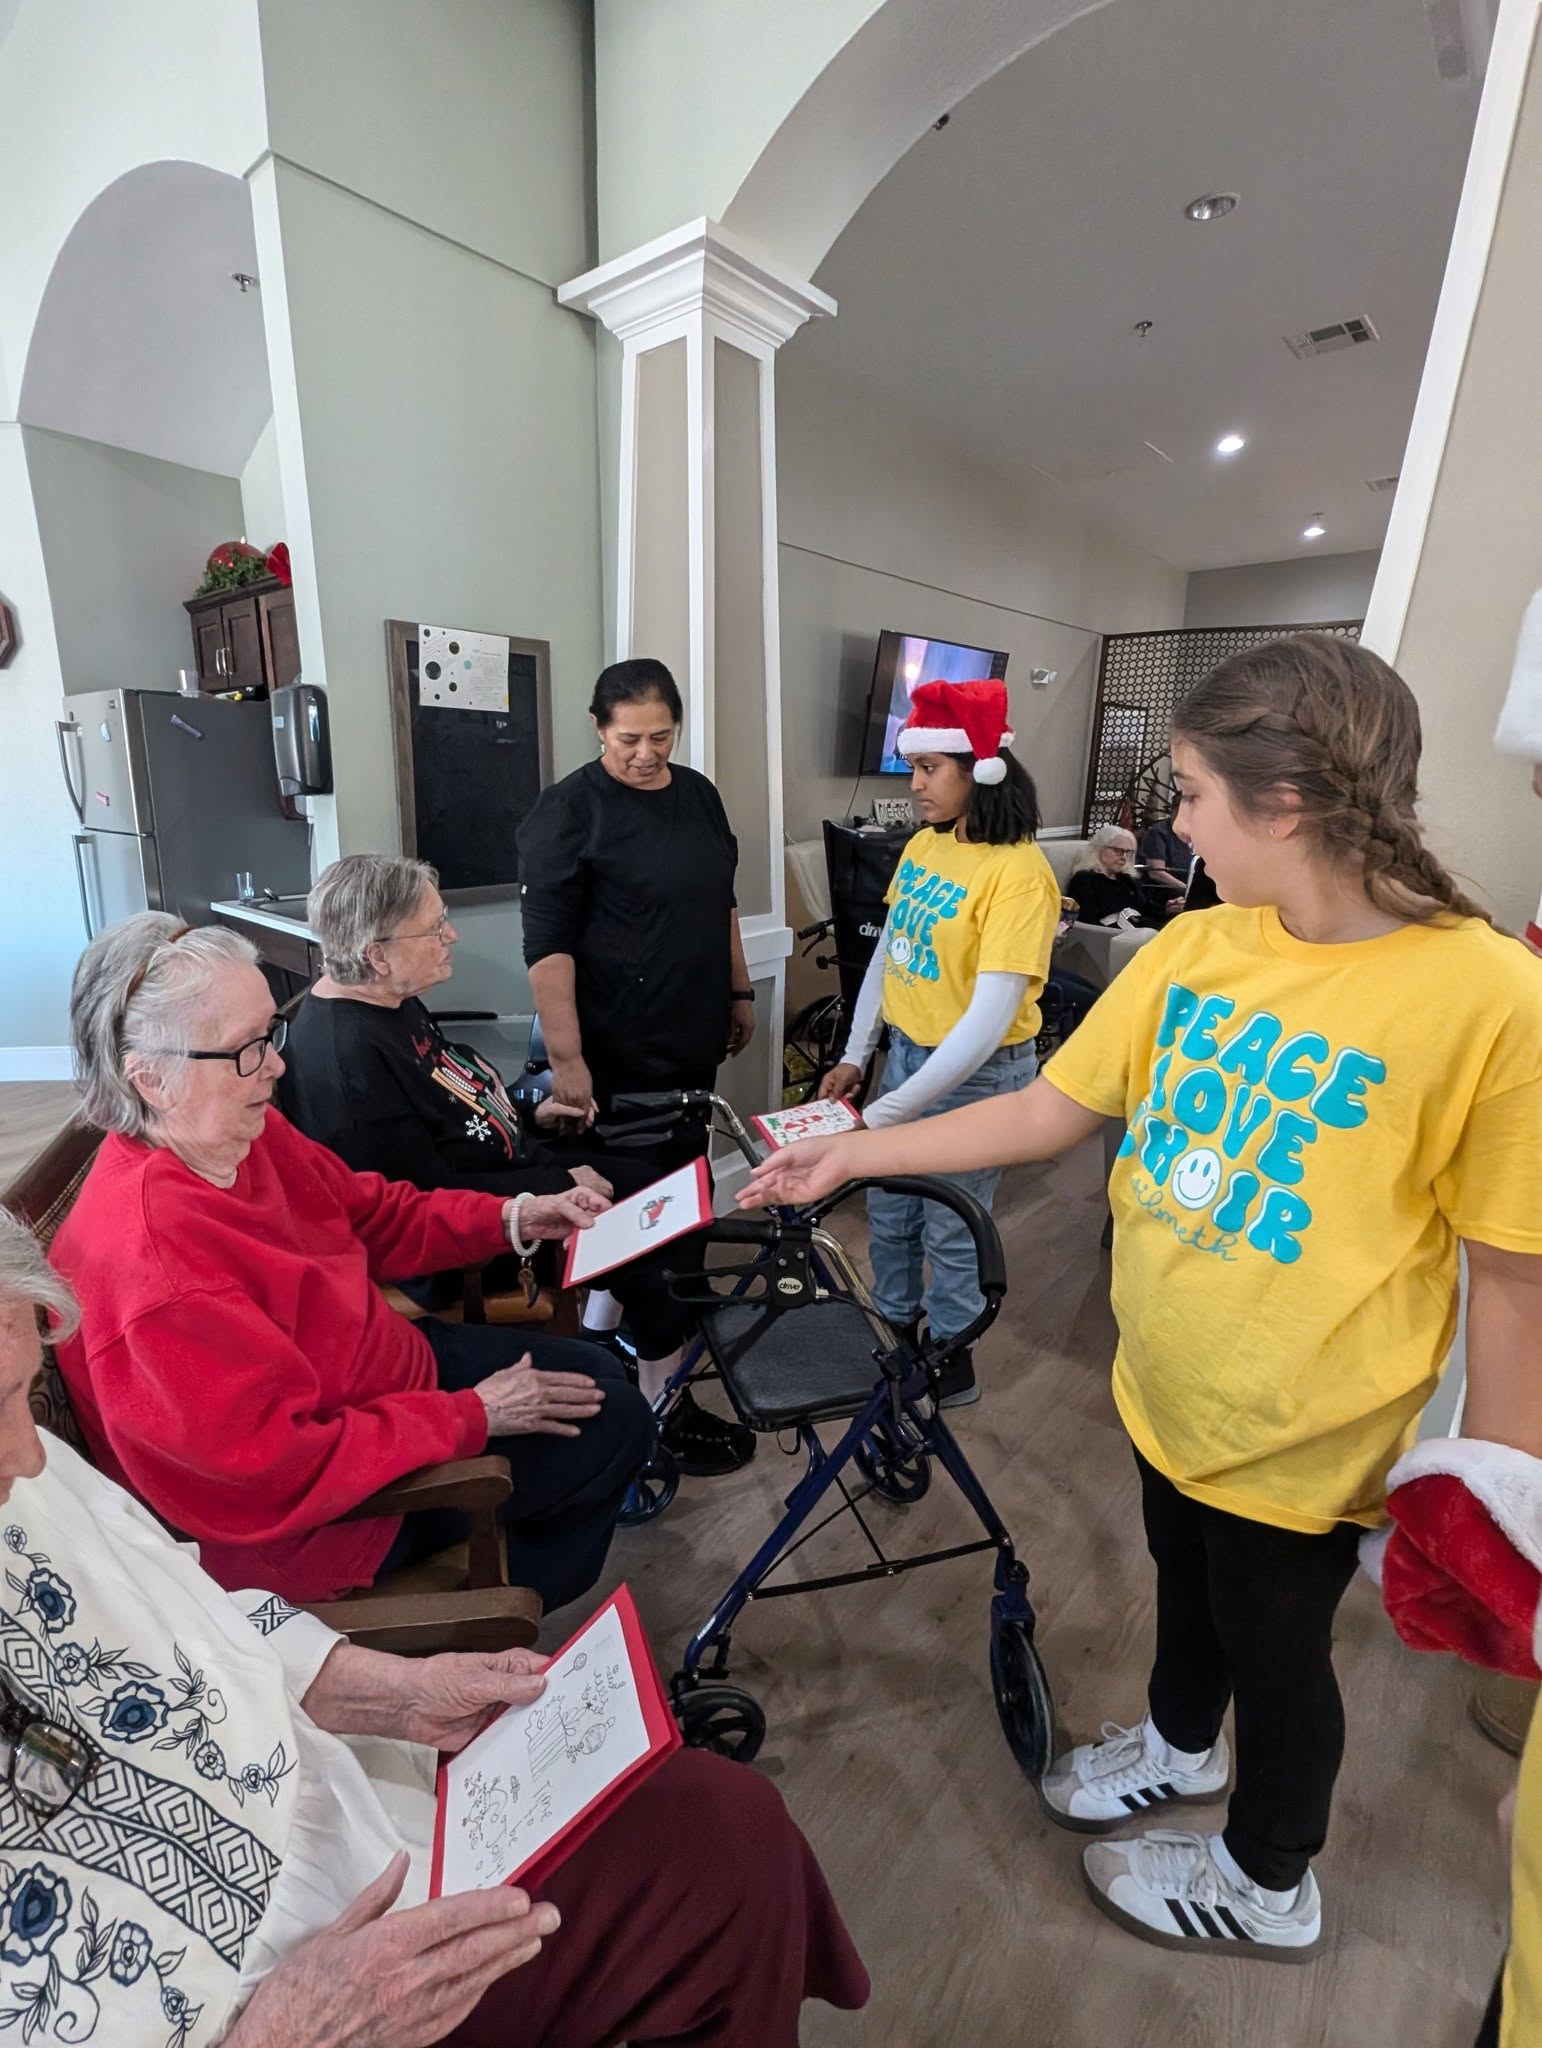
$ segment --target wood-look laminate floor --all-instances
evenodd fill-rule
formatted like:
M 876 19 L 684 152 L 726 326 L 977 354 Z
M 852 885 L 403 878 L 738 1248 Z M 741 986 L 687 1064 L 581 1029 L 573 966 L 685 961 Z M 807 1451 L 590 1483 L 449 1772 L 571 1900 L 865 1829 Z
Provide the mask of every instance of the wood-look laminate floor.
M 1467 1721 L 1470 1677 L 1448 1662 L 1414 1656 L 1397 1643 L 1368 1582 L 1356 1583 L 1342 1610 L 1338 1657 L 1349 1713 L 1349 1742 L 1330 1843 L 1318 1866 L 1330 1945 L 1320 1960 L 1298 1967 L 1180 1956 L 1139 1943 L 1102 1918 L 1083 1893 L 1079 1839 L 1049 1824 L 1008 1753 L 993 1712 L 987 1669 L 989 1559 L 981 1556 L 891 1581 L 750 1607 L 736 1631 L 734 1678 L 759 1698 L 771 1722 L 761 1761 L 814 1842 L 874 1977 L 873 2002 L 859 2017 L 810 2007 L 804 2037 L 810 2048 L 1421 2048 L 1468 2048 L 1502 1951 L 1506 1885 L 1493 1811 L 1514 1769 Z M 1009 1174 L 996 1203 L 1014 1290 L 980 1357 L 986 1399 L 955 1416 L 957 1431 L 1030 1564 L 1046 1663 L 1065 1728 L 1078 1740 L 1141 1715 L 1152 1625 L 1152 1579 L 1141 1536 L 1135 1470 L 1107 1388 L 1113 1346 L 1097 1145 L 1063 1161 Z M 617 1537 L 605 1588 L 627 1578 L 637 1594 L 666 1676 L 735 1568 L 765 1535 L 797 1468 L 764 1438 L 754 1467 L 726 1481 L 688 1481 L 660 1521 Z M 970 1532 L 959 1496 L 942 1480 L 903 1517 L 874 1506 L 886 1532 L 914 1549 L 960 1541 Z M 799 1555 L 804 1574 L 866 1562 L 859 1535 L 840 1527 Z M 1190 1808 L 1177 1825 L 1220 1826 L 1220 1808 Z
M 78 1098 L 73 1082 L 0 1082 L 0 1186 L 7 1185 L 18 1170 L 52 1138 L 72 1113 Z

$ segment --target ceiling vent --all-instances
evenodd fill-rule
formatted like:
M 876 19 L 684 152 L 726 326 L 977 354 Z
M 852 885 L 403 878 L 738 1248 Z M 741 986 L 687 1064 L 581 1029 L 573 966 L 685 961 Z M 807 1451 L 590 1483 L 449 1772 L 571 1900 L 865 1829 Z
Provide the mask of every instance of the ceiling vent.
M 1395 474 L 1381 477 L 1366 479 L 1366 487 L 1374 494 L 1387 494 L 1394 491 L 1399 481 L 1399 474 Z
M 1335 324 L 1285 337 L 1286 345 L 1298 359 L 1304 360 L 1379 341 L 1379 333 L 1368 318 L 1357 317 Z

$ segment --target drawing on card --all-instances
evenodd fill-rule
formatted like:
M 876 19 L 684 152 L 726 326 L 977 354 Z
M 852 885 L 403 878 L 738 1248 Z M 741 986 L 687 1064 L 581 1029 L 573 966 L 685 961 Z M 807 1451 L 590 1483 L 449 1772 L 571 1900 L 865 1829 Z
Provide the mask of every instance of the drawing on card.
M 536 1855 L 619 1776 L 646 1755 L 650 1744 L 636 1678 L 620 1619 L 611 1611 L 602 1614 L 586 1633 L 584 1647 L 571 1649 L 548 1668 L 546 1692 L 527 1707 L 514 1708 L 492 1724 L 446 1767 L 442 1882 L 446 1892 L 501 1883 Z

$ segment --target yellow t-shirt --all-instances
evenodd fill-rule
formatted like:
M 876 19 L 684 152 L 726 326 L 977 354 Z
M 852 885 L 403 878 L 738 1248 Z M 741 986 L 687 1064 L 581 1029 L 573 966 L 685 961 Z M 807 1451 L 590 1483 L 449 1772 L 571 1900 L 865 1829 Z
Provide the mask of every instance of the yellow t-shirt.
M 1542 961 L 1479 922 L 1411 926 L 1356 944 L 1313 946 L 1291 937 L 1274 912 L 1223 907 L 1184 915 L 1130 962 L 1045 1072 L 1074 1101 L 1129 1125 L 1110 1184 L 1115 1218 L 1113 1298 L 1121 1339 L 1113 1373 L 1116 1405 L 1138 1449 L 1189 1496 L 1250 1519 L 1307 1532 L 1381 1519 L 1385 1478 L 1435 1385 L 1455 1328 L 1459 1237 L 1525 1253 L 1542 1252 Z
M 921 1046 L 935 1048 L 969 1008 L 977 974 L 991 972 L 1023 974 L 1029 978 L 1023 1002 L 1002 1044 L 1014 1046 L 1035 1037 L 1040 1025 L 1039 999 L 1047 973 L 1060 907 L 1060 888 L 1045 856 L 1031 840 L 1003 845 L 959 841 L 952 832 L 925 828 L 909 840 L 885 899 L 890 906 L 883 1002 L 884 1018 Z
M 1542 2039 L 1542 1711 L 1534 1714 L 1522 1761 L 1515 1818 L 1512 1869 L 1511 1941 L 1505 1971 L 1500 2038 L 1501 2048 L 1535 2048 Z

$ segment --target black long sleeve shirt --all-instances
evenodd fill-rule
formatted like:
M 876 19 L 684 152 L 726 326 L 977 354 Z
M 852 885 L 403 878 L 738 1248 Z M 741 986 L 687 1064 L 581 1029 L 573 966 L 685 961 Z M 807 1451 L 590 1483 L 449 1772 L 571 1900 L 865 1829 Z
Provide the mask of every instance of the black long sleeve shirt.
M 631 789 L 594 760 L 545 791 L 518 834 L 524 893 L 524 953 L 529 966 L 561 953 L 575 962 L 575 994 L 584 1056 L 602 1099 L 609 1089 L 706 1085 L 726 1054 L 733 964 L 729 939 L 738 849 L 717 790 L 705 776 L 673 763 L 668 787 L 654 791 Z
M 569 1171 L 534 1156 L 497 1072 L 469 1047 L 450 1042 L 419 999 L 411 997 L 394 1009 L 358 1000 L 310 996 L 292 1019 L 285 1051 L 286 1071 L 276 1089 L 280 1108 L 302 1132 L 328 1147 L 356 1171 L 371 1171 L 424 1188 L 476 1188 L 503 1196 L 560 1192 L 572 1185 Z

